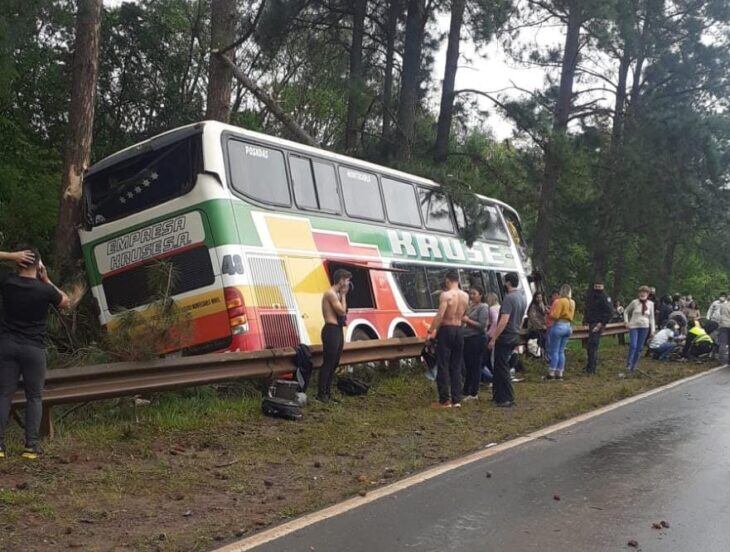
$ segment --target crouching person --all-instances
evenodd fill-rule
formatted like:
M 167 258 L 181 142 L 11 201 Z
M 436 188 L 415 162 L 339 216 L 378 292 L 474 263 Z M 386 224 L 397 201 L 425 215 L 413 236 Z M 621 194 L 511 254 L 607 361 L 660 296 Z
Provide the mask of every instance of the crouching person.
M 69 305 L 69 297 L 51 282 L 37 250 L 32 247 L 23 247 L 22 257 L 9 257 L 5 254 L 0 255 L 0 259 L 13 259 L 19 264 L 17 271 L 0 275 L 0 290 L 5 312 L 0 327 L 0 459 L 5 457 L 4 437 L 9 418 L 12 397 L 16 390 L 21 374 L 26 398 L 25 417 L 25 450 L 22 455 L 25 459 L 36 459 L 40 453 L 39 435 L 42 412 L 42 394 L 46 373 L 46 346 L 45 342 L 46 324 L 49 306 L 65 308 Z
M 671 354 L 679 348 L 676 342 L 678 336 L 677 331 L 677 326 L 676 322 L 670 320 L 663 329 L 656 333 L 649 343 L 649 350 L 653 357 L 658 360 L 667 360 Z

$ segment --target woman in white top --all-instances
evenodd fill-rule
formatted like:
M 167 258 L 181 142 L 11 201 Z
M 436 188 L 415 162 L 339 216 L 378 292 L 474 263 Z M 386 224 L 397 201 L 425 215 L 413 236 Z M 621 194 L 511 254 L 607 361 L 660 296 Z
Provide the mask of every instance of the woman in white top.
M 630 374 L 634 373 L 647 338 L 653 336 L 655 332 L 654 305 L 652 301 L 648 299 L 650 288 L 646 286 L 641 286 L 638 291 L 638 298 L 633 300 L 624 310 L 624 320 L 629 329 L 629 350 L 626 365 L 627 370 Z

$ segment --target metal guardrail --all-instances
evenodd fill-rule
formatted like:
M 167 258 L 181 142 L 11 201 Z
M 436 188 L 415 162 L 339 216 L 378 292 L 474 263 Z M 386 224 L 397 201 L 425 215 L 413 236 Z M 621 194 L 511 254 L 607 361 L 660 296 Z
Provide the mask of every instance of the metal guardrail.
M 247 378 L 268 378 L 292 372 L 295 353 L 293 347 L 250 352 L 216 353 L 190 357 L 160 359 L 138 362 L 126 362 L 84 366 L 48 371 L 44 393 L 44 433 L 52 434 L 51 406 L 127 396 L 142 393 L 158 392 Z M 417 337 L 408 337 L 379 340 L 358 341 L 345 344 L 340 364 L 347 365 L 419 357 L 425 339 Z M 623 324 L 609 324 L 604 330 L 603 335 L 619 335 L 628 331 Z M 322 346 L 311 346 L 314 368 L 320 368 L 322 361 Z M 575 327 L 571 339 L 588 340 L 588 329 L 584 327 Z M 23 406 L 25 402 L 24 394 L 20 391 L 13 396 L 13 406 Z

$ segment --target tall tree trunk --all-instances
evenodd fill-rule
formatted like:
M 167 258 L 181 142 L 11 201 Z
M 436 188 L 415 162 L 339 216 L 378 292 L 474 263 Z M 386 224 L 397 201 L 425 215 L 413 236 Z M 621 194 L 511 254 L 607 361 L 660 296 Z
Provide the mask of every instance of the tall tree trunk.
M 615 195 L 614 184 L 620 177 L 620 165 L 619 160 L 622 144 L 627 92 L 627 79 L 631 58 L 630 52 L 627 47 L 622 53 L 619 64 L 618 80 L 612 124 L 612 139 L 607 158 L 607 167 L 605 173 L 602 177 L 602 186 L 598 208 L 598 219 L 597 232 L 593 239 L 593 271 L 594 281 L 604 281 L 607 275 L 609 255 L 615 240 L 615 225 L 622 222 L 611 215 L 614 205 Z
M 83 174 L 90 161 L 97 80 L 98 73 L 102 0 L 79 0 L 75 32 L 75 41 L 72 68 L 72 85 L 69 112 L 68 130 L 64 153 L 61 187 L 61 197 L 56 234 L 55 253 L 56 261 L 64 267 L 68 267 L 73 259 L 77 258 L 80 252 L 77 231 L 81 218 L 80 202 L 82 193 L 81 182 Z
M 549 265 L 550 243 L 554 211 L 554 201 L 564 159 L 565 138 L 571 110 L 573 89 L 579 49 L 581 27 L 583 22 L 581 10 L 577 0 L 571 3 L 567 27 L 562 63 L 560 85 L 553 115 L 553 134 L 546 148 L 544 175 L 540 193 L 540 200 L 534 245 L 535 261 L 539 270 L 549 279 Z
M 275 99 L 267 92 L 260 87 L 229 59 L 221 54 L 215 54 L 220 59 L 231 69 L 233 76 L 257 98 L 262 103 L 268 108 L 271 112 L 297 140 L 307 145 L 320 148 L 320 144 L 284 111 Z
M 666 247 L 660 278 L 660 285 L 659 289 L 662 290 L 662 294 L 670 293 L 669 291 L 672 287 L 672 282 L 674 263 L 676 250 L 678 243 L 676 233 L 670 231 Z
M 451 16 L 448 42 L 439 116 L 438 120 L 437 133 L 435 144 L 434 159 L 439 162 L 443 162 L 447 158 L 454 102 L 454 94 L 455 80 L 458 66 L 460 43 L 460 37 L 466 0 L 453 0 L 451 6 Z
M 345 131 L 345 150 L 350 153 L 354 152 L 357 148 L 358 130 L 361 114 L 364 83 L 363 73 L 362 52 L 364 29 L 364 22 L 366 14 L 367 0 L 354 0 L 352 4 L 353 12 L 353 25 L 350 56 L 347 113 Z
M 226 123 L 230 121 L 230 116 L 232 85 L 232 72 L 229 66 L 222 61 L 220 56 L 213 54 L 233 43 L 235 37 L 236 5 L 236 0 L 211 0 L 211 51 L 208 82 L 206 119 L 216 120 Z M 233 62 L 235 49 L 230 49 L 222 55 Z
M 623 136 L 627 91 L 627 80 L 631 59 L 631 54 L 628 47 L 623 51 L 619 64 L 617 88 L 612 123 L 612 131 L 611 150 L 613 156 L 620 148 Z
M 406 160 L 411 157 L 415 133 L 415 124 L 420 76 L 422 49 L 426 16 L 426 0 L 408 0 L 408 8 L 406 20 L 406 26 L 400 96 L 399 100 L 397 138 L 395 145 L 395 157 L 400 160 Z
M 391 0 L 388 11 L 386 23 L 386 51 L 382 98 L 382 137 L 381 141 L 384 150 L 387 149 L 390 143 L 391 134 L 393 103 L 394 61 L 395 55 L 395 42 L 399 19 L 401 14 L 402 4 L 402 0 Z
M 625 274 L 627 247 L 624 243 L 619 249 L 617 254 L 615 267 L 614 270 L 614 275 L 612 292 L 612 296 L 614 299 L 618 299 L 621 293 L 623 286 L 623 282 Z

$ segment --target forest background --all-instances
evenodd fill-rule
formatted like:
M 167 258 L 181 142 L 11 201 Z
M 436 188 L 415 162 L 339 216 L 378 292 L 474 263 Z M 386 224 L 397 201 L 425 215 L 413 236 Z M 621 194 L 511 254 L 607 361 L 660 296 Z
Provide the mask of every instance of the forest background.
M 71 279 L 81 266 L 73 263 L 79 210 L 78 177 L 91 162 L 168 129 L 209 118 L 334 150 L 438 180 L 457 196 L 467 189 L 503 200 L 520 211 L 535 264 L 545 273 L 552 288 L 565 281 L 583 291 L 594 278 L 605 279 L 612 296 L 629 299 L 639 284 L 655 285 L 659 293 L 684 292 L 706 302 L 730 287 L 730 114 L 727 109 L 730 86 L 730 2 L 719 0 L 151 0 L 105 3 L 100 0 L 0 0 L 0 247 L 31 241 L 65 267 L 63 279 Z M 466 44 L 472 57 L 498 50 L 513 63 L 544 70 L 543 84 L 538 88 L 495 92 L 489 74 L 479 74 L 480 88 L 456 89 Z M 559 48 L 519 40 L 549 25 L 559 30 Z M 495 116 L 512 124 L 511 136 L 496 138 L 491 130 Z M 436 67 L 437 53 L 445 48 L 445 64 Z

